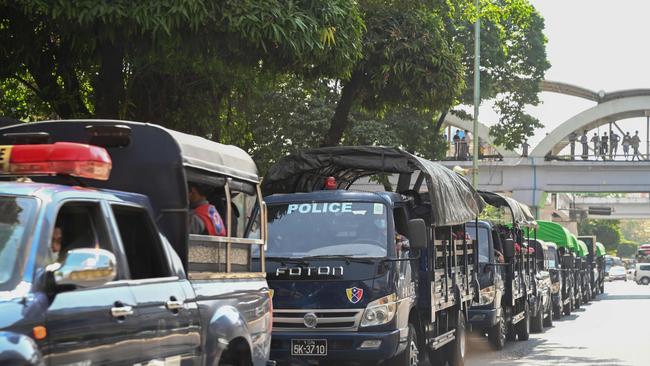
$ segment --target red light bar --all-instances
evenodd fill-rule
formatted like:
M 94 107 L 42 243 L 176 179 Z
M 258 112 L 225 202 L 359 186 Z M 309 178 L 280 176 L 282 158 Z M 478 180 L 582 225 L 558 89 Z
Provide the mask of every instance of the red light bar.
M 109 180 L 112 163 L 109 153 L 103 148 L 85 144 L 62 142 L 53 144 L 0 146 L 0 163 L 5 174 L 18 175 L 54 175 L 59 174 L 101 180 Z

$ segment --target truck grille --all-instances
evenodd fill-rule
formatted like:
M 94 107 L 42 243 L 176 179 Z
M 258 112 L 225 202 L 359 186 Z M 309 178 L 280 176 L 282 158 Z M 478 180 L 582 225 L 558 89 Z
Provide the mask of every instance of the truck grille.
M 274 315 L 273 330 L 307 331 L 320 330 L 345 331 L 357 331 L 363 314 L 363 309 L 354 309 L 350 310 L 338 309 L 317 309 L 311 310 L 307 309 L 274 309 Z M 310 313 L 315 314 L 318 320 L 315 328 L 308 328 L 305 324 L 304 319 L 305 315 Z

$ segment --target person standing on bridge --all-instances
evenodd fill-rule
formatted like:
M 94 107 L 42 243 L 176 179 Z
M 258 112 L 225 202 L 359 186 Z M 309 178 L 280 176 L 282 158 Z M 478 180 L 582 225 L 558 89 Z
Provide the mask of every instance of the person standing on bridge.
M 584 131 L 580 139 L 580 141 L 582 145 L 582 156 L 581 156 L 583 160 L 587 160 L 588 158 L 588 141 L 587 130 L 584 130 Z
M 633 162 L 635 157 L 640 161 L 641 160 L 640 155 L 639 148 L 641 140 L 640 141 L 639 132 L 637 129 L 634 136 L 631 139 L 631 143 L 634 153 L 632 160 Z
M 575 160 L 575 145 L 577 138 L 577 134 L 574 130 L 569 136 L 570 148 L 570 160 Z
M 609 153 L 610 159 L 611 160 L 616 158 L 617 154 L 618 145 L 620 140 L 620 136 L 613 131 L 612 131 L 610 136 L 611 148 Z
M 600 139 L 597 133 L 595 132 L 591 140 L 591 141 L 593 144 L 593 148 L 595 159 L 597 160 L 599 155 L 600 155 L 599 145 L 600 143 Z
M 459 134 L 459 130 L 457 129 L 452 139 L 454 146 L 454 151 L 455 157 L 457 160 L 460 156 L 460 141 L 461 139 Z
M 607 132 L 604 132 L 603 136 L 601 138 L 601 147 L 600 145 L 601 151 L 601 156 L 603 160 L 606 160 L 607 155 L 609 150 L 608 145 L 608 139 Z
M 622 145 L 623 147 L 623 154 L 627 162 L 629 155 L 629 148 L 631 144 L 631 137 L 629 134 L 629 132 L 627 132 L 623 137 Z

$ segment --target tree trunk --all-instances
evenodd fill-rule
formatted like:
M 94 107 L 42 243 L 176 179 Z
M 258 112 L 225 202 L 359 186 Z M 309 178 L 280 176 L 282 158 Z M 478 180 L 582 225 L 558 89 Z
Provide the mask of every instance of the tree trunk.
M 124 96 L 124 83 L 123 66 L 124 52 L 123 48 L 115 43 L 107 43 L 99 44 L 98 50 L 101 62 L 99 73 L 94 83 L 95 95 L 95 112 L 96 118 L 101 118 L 116 119 L 120 118 L 120 104 Z
M 446 110 L 443 110 L 435 125 L 434 126 L 434 132 L 438 135 L 441 131 L 442 126 L 445 120 L 448 113 L 449 109 L 444 109 Z
M 363 72 L 360 70 L 355 70 L 352 74 L 350 80 L 344 85 L 341 96 L 339 100 L 327 134 L 323 140 L 320 146 L 335 146 L 339 144 L 342 138 L 343 134 L 349 123 L 348 117 L 355 100 L 362 85 L 363 81 Z

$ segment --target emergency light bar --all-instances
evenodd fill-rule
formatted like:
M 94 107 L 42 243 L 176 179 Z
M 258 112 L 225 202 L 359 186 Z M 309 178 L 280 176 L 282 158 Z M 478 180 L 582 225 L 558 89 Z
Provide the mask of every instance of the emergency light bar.
M 10 145 L 0 146 L 0 166 L 3 175 L 67 175 L 84 178 L 89 178 L 99 180 L 108 180 L 112 166 L 112 161 L 106 149 L 95 146 L 76 143 L 62 142 L 51 144 L 27 145 Z

